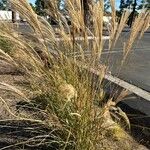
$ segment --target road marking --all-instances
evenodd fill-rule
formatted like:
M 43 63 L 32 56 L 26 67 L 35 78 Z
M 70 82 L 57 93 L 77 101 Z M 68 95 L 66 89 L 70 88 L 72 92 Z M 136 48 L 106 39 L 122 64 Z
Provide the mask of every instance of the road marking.
M 84 37 L 75 37 L 75 40 L 77 40 L 81 41 L 85 39 Z M 97 39 L 97 37 L 89 36 L 87 38 L 88 40 L 92 40 Z M 110 37 L 108 36 L 103 36 L 102 39 L 105 40 L 109 40 Z M 63 41 L 65 39 L 61 38 L 56 38 L 57 41 Z M 71 38 L 68 40 L 73 40 Z
M 108 49 L 104 49 L 104 51 L 100 54 L 102 55 L 109 54 L 122 53 L 123 53 L 123 50 L 120 49 L 122 48 L 114 50 L 113 51 Z M 137 52 L 150 51 L 148 48 L 145 48 L 141 50 L 141 48 L 137 48 L 134 50 L 130 52 Z M 78 52 L 73 52 L 75 53 L 69 53 L 69 55 L 75 55 L 75 57 L 78 57 L 82 55 Z M 92 54 L 91 51 L 84 51 L 84 56 L 87 56 Z M 97 53 L 96 52 L 96 54 L 97 54 Z
M 108 51 L 106 52 L 102 52 L 101 55 L 108 54 L 119 53 L 124 51 Z M 73 55 L 71 56 L 75 55 L 75 57 L 78 57 L 82 55 L 78 53 L 80 52 L 73 52 L 75 53 L 70 53 L 67 55 Z M 85 51 L 84 54 L 84 56 L 92 55 L 93 54 L 89 51 Z M 97 52 L 96 54 L 98 54 Z
M 83 37 L 75 37 L 75 40 L 82 41 L 86 38 Z M 98 39 L 98 37 L 88 36 L 87 39 L 90 40 Z M 103 36 L 102 39 L 105 40 L 109 40 L 110 37 L 108 36 Z M 58 41 L 64 41 L 64 38 L 56 38 L 56 41 L 60 42 Z M 49 39 L 45 38 L 47 39 L 40 39 L 41 43 L 42 42 L 45 40 L 49 41 Z M 74 40 L 71 38 L 69 38 L 69 41 Z

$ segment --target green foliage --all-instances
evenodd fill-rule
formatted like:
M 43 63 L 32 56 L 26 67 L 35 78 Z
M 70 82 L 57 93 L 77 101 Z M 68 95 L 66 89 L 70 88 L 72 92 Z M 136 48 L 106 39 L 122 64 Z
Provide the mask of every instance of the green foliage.
M 45 5 L 44 0 L 36 0 L 35 5 L 35 10 L 38 15 L 44 15 L 45 13 L 44 14 Z
M 141 3 L 138 7 L 138 9 L 147 8 L 149 11 L 150 9 L 150 0 L 141 0 Z
M 107 11 L 110 7 L 110 1 L 108 0 L 104 0 L 104 10 Z
M 132 9 L 132 12 L 130 16 L 129 17 L 128 21 L 128 25 L 131 27 L 133 20 L 134 22 L 135 17 L 137 14 L 137 6 L 138 8 L 137 0 L 120 0 L 120 4 L 119 9 L 120 7 L 120 13 L 117 14 L 120 16 L 121 16 L 124 10 L 127 9 Z
M 121 14 L 123 11 L 124 10 L 128 8 L 132 8 L 134 2 L 132 1 L 134 0 L 120 0 L 120 5 L 119 6 Z M 135 1 L 136 1 L 137 0 L 135 0 Z M 137 3 L 136 4 L 137 6 Z
M 131 7 L 133 4 L 133 0 L 126 0 L 125 7 L 128 8 L 126 7 Z
M 129 8 L 133 8 L 134 7 L 138 10 L 145 8 L 148 8 L 146 9 L 150 10 L 150 0 L 141 0 L 140 2 L 136 0 L 120 0 L 120 4 L 119 9 L 120 7 L 120 12 L 122 13 L 124 9 Z
M 7 0 L 0 0 L 0 10 L 5 10 L 7 7 Z
M 124 7 L 125 9 L 125 0 L 121 0 L 120 3 L 120 7 L 119 5 L 120 11 L 122 14 Z

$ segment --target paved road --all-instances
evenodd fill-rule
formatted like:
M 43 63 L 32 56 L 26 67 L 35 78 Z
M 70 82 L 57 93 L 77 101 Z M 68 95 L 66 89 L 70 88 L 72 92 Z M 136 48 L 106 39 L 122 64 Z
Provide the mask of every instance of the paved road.
M 150 91 L 150 29 L 146 32 L 141 40 L 136 42 L 135 43 L 132 50 L 131 50 L 130 54 L 126 60 L 123 66 L 120 66 L 123 55 L 123 51 L 122 49 L 124 41 L 126 41 L 127 40 L 129 36 L 129 32 L 130 28 L 125 28 L 121 34 L 121 35 L 114 49 L 110 52 L 108 50 L 108 40 L 105 40 L 104 50 L 102 56 L 102 62 L 109 66 L 110 69 L 113 75 L 117 76 L 123 80 L 124 80 L 141 88 L 147 91 Z M 20 24 L 18 27 L 18 31 L 22 33 L 31 33 L 33 32 L 31 28 L 26 24 Z M 90 51 L 90 50 L 91 49 L 87 50 Z M 82 46 L 82 41 L 81 44 Z
M 123 66 L 120 66 L 123 55 L 122 46 L 123 48 L 123 42 L 127 40 L 129 36 L 129 28 L 125 28 L 120 37 L 114 49 L 109 54 L 108 49 L 108 40 L 106 40 L 102 57 L 102 62 L 109 66 L 111 71 L 113 75 L 117 76 L 121 79 L 126 81 L 139 87 L 147 91 L 150 91 L 150 29 L 146 32 L 141 40 L 136 42 L 134 45 L 132 50 L 130 54 L 126 60 Z M 23 33 L 29 32 L 30 33 L 32 32 L 31 28 L 27 25 L 21 24 L 18 30 Z M 108 57 L 109 55 L 109 59 L 107 59 Z
M 150 92 L 150 34 L 150 30 L 147 32 L 146 32 L 141 40 L 136 42 L 133 47 L 124 64 L 121 67 L 121 61 L 123 57 L 122 45 L 124 41 L 128 38 L 129 32 L 123 32 L 116 45 L 114 49 L 109 54 L 108 50 L 105 49 L 103 54 L 102 57 L 102 62 L 109 66 L 112 74 L 119 77 L 121 79 L 126 81 L 143 89 L 149 92 Z M 105 48 L 107 48 L 107 44 L 106 42 Z

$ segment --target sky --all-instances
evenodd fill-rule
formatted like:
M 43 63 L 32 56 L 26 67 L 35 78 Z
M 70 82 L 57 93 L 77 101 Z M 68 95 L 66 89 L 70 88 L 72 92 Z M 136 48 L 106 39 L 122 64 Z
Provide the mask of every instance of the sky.
M 118 10 L 119 6 L 120 0 L 116 0 L 116 7 Z M 35 0 L 27 0 L 31 3 L 34 4 L 35 2 Z
M 30 3 L 34 4 L 35 2 L 35 0 L 29 0 Z

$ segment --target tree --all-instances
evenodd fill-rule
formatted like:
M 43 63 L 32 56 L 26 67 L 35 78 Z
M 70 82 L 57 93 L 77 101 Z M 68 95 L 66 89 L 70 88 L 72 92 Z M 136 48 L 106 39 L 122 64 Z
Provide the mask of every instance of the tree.
M 119 5 L 120 11 L 121 15 L 123 11 L 126 6 L 125 5 L 125 0 L 121 0 L 120 3 L 120 7 Z
M 106 12 L 110 7 L 110 0 L 104 0 L 104 11 Z
M 133 6 L 133 0 L 120 0 L 120 5 L 119 6 L 121 15 L 124 10 L 125 9 L 134 7 Z
M 133 22 L 135 17 L 137 13 L 136 8 L 137 10 L 137 0 L 125 0 L 127 1 L 123 0 L 120 0 L 120 7 L 119 5 L 120 11 L 120 16 L 122 14 L 123 10 L 128 8 L 132 9 L 132 11 L 129 17 L 128 22 L 128 24 L 131 28 L 132 22 Z
M 131 27 L 135 17 L 136 13 L 137 0 L 134 0 L 133 3 L 133 9 L 128 22 L 128 25 Z
M 12 22 L 15 23 L 16 21 L 16 11 L 14 6 L 12 5 L 14 4 L 10 4 L 10 9 L 12 12 Z
M 6 10 L 7 8 L 7 0 L 0 0 L 0 10 Z
M 132 8 L 133 4 L 133 1 L 135 0 L 126 0 L 125 7 L 126 8 Z
M 36 0 L 35 3 L 35 10 L 38 15 L 44 15 L 45 13 L 44 14 L 45 5 L 44 0 Z
M 90 6 L 92 6 L 94 2 L 98 2 L 100 0 L 93 1 L 95 0 L 81 0 L 81 4 L 84 10 L 84 21 L 86 26 L 88 26 L 89 23 L 90 25 L 90 19 L 91 21 L 90 17 L 91 15 L 90 10 Z M 110 6 L 110 1 L 108 0 L 104 0 L 104 10 L 106 13 L 109 8 Z
M 35 12 L 39 15 L 46 15 L 45 9 L 49 8 L 49 4 L 52 3 L 50 1 L 42 0 L 36 0 L 35 3 L 35 7 L 34 8 Z M 63 3 L 61 2 L 64 0 L 57 0 L 57 5 L 59 9 L 62 7 Z M 33 6 L 32 7 L 33 9 Z
M 81 6 L 83 7 L 84 13 L 84 21 L 86 26 L 88 26 L 90 23 L 90 19 L 91 21 L 90 16 L 91 16 L 90 11 L 90 5 L 92 5 L 93 0 L 81 0 Z
M 138 9 L 147 8 L 149 11 L 150 9 L 150 0 L 141 0 L 141 2 L 139 6 L 138 5 Z
M 146 7 L 149 11 L 150 9 L 150 0 L 146 0 L 145 8 Z

